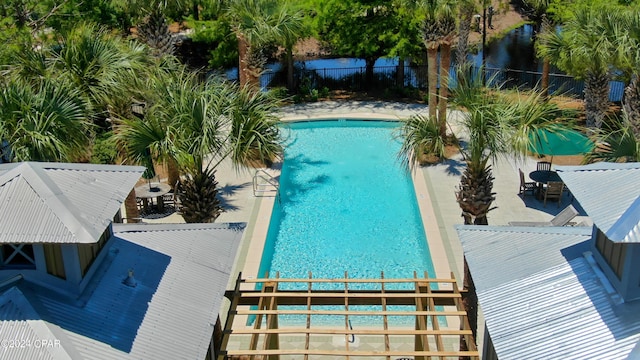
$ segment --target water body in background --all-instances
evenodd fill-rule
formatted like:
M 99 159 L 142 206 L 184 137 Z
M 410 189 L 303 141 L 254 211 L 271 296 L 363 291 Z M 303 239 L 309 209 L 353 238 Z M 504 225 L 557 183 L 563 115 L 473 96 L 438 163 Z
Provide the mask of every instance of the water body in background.
M 509 32 L 502 38 L 487 44 L 486 68 L 491 68 L 521 70 L 538 72 L 542 71 L 542 62 L 536 55 L 533 38 L 534 34 L 533 25 L 525 25 Z M 482 48 L 475 54 L 470 54 L 469 56 L 475 66 L 482 66 Z M 558 73 L 558 70 L 554 68 L 553 72 Z
M 536 55 L 534 39 L 535 34 L 532 25 L 527 24 L 510 31 L 502 38 L 487 44 L 486 49 L 486 68 L 521 71 L 541 72 L 543 63 Z M 296 67 L 308 70 L 315 70 L 319 77 L 337 79 L 364 71 L 366 64 L 365 59 L 353 58 L 334 58 L 330 59 L 318 59 L 295 62 Z M 397 66 L 399 58 L 380 58 L 376 61 L 374 72 L 383 73 L 388 72 L 388 67 Z M 609 99 L 613 101 L 621 101 L 624 84 L 618 81 L 610 81 L 611 89 Z M 419 87 L 418 78 L 407 62 L 405 70 L 407 85 Z M 467 55 L 473 64 L 479 68 L 482 64 L 482 48 L 478 52 Z M 265 73 L 276 72 L 282 69 L 282 63 L 270 63 L 265 66 Z M 227 79 L 232 80 L 238 80 L 238 68 L 233 68 L 226 71 Z M 578 84 L 574 83 L 571 87 L 574 95 L 582 95 L 582 81 Z M 262 76 L 260 85 L 265 89 L 268 85 L 270 76 Z M 550 70 L 550 74 L 565 74 L 552 64 Z M 452 65 L 455 64 L 455 49 L 452 47 Z M 551 83 L 552 91 L 562 90 L 562 86 L 555 89 Z

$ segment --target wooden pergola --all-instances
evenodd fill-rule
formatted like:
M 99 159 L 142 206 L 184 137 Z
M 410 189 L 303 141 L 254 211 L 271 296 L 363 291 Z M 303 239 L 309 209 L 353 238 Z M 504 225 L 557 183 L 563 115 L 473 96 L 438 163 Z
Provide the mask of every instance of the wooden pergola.
M 479 356 L 454 275 L 447 279 L 428 279 L 426 272 L 421 279 L 415 273 L 413 279 L 385 279 L 383 273 L 380 279 L 362 279 L 348 278 L 347 272 L 343 279 L 313 279 L 310 272 L 308 279 L 265 278 L 255 279 L 242 279 L 242 273 L 237 279 L 234 290 L 227 291 L 225 295 L 231 302 L 225 327 L 217 356 L 217 360 L 234 359 L 268 359 L 359 358 L 400 359 L 461 358 L 478 359 Z M 380 322 L 354 329 L 350 320 L 361 316 L 368 316 Z M 301 317 L 303 325 L 291 325 L 279 326 L 279 316 L 294 315 Z M 312 318 L 315 314 L 336 319 L 330 324 L 312 325 Z M 415 321 L 409 321 L 409 325 L 397 326 L 389 317 L 413 317 Z M 360 349 L 355 342 L 357 336 L 361 343 L 374 344 L 375 350 Z M 319 286 L 327 289 L 327 283 L 332 283 L 337 290 L 318 290 Z M 404 305 L 403 310 L 389 309 L 392 305 Z M 362 308 L 358 305 L 377 305 L 376 309 Z M 460 350 L 460 342 L 466 343 L 468 349 Z M 341 341 L 327 342 L 327 337 Z M 288 290 L 296 282 L 295 290 Z M 234 349 L 229 348 L 230 343 L 234 343 Z M 335 306 L 318 308 L 323 305 Z

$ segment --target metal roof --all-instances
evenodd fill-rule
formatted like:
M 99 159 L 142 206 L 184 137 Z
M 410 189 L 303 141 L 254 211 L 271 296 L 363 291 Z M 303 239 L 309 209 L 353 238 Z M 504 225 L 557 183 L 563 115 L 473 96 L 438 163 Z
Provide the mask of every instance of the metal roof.
M 556 166 L 556 170 L 577 200 L 599 229 L 604 232 L 609 239 L 615 242 L 624 242 L 633 243 L 640 242 L 640 186 L 640 163 L 614 163 L 601 162 L 582 166 Z
M 114 224 L 114 235 L 103 251 L 109 252 L 82 296 L 77 299 L 70 299 L 26 282 L 19 285 L 43 321 L 54 325 L 57 330 L 56 338 L 61 339 L 62 346 L 77 358 L 96 359 L 203 359 L 207 353 L 244 227 L 244 224 L 143 224 Z M 127 278 L 129 269 L 133 270 L 136 287 L 127 286 L 122 282 Z M 6 335 L 0 329 L 0 339 Z
M 13 360 L 26 359 L 73 359 L 70 355 L 66 353 L 59 340 L 50 330 L 17 287 L 13 287 L 0 295 L 0 334 L 2 334 L 0 354 L 0 358 Z
M 640 338 L 640 302 L 620 303 L 616 293 L 607 291 L 606 279 L 588 255 L 591 227 L 520 228 L 510 227 L 468 226 L 456 226 L 475 285 L 479 301 L 497 356 L 502 359 L 625 359 L 631 352 Z
M 25 162 L 17 163 L 0 164 L 0 243 L 95 243 L 107 227 L 129 193 L 144 171 L 144 167 L 132 166 L 59 163 Z

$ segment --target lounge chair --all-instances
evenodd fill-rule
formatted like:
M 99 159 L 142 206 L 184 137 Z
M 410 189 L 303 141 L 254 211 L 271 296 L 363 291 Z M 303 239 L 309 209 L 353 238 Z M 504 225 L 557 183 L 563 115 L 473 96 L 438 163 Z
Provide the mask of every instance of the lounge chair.
M 569 205 L 554 217 L 554 218 L 547 222 L 509 222 L 509 226 L 532 226 L 536 227 L 555 226 L 559 226 L 574 225 L 575 223 L 570 222 L 579 214 L 577 210 L 572 206 L 574 205 Z

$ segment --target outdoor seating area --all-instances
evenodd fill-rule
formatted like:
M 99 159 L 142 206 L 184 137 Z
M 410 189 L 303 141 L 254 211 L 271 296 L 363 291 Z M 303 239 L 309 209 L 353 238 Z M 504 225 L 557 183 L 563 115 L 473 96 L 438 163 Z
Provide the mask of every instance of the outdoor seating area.
M 146 183 L 135 187 L 136 201 L 139 212 L 141 216 L 158 215 L 164 215 L 179 211 L 179 202 L 176 195 L 177 183 L 173 187 L 168 184 L 157 181 L 153 182 L 149 181 Z
M 528 182 L 525 180 L 523 171 L 519 168 L 520 184 L 519 194 L 525 196 L 527 192 L 531 192 L 538 199 L 543 201 L 543 206 L 546 207 L 548 201 L 554 200 L 557 201 L 557 206 L 560 207 L 564 194 L 569 192 L 568 188 L 565 186 L 557 172 L 551 169 L 551 163 L 546 161 L 541 161 L 537 163 L 536 170 L 529 173 L 529 178 L 534 181 Z

